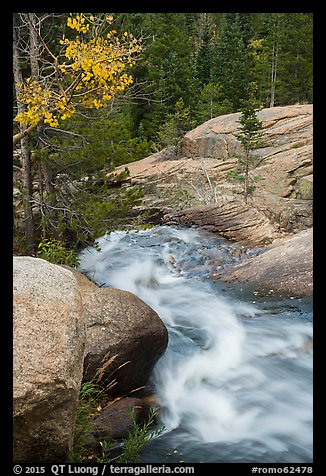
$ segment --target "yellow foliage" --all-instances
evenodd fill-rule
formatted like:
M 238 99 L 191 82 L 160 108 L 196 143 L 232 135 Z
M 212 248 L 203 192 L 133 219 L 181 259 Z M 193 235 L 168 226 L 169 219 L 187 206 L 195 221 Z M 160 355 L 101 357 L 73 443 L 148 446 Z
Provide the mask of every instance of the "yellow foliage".
M 264 55 L 264 51 L 265 41 L 263 38 L 258 38 L 260 39 L 254 39 L 249 42 L 250 51 L 251 55 L 257 59 L 260 57 L 262 57 Z
M 73 18 L 69 17 L 67 21 L 67 26 L 68 26 L 73 29 L 76 29 L 78 32 L 85 33 L 87 32 L 89 28 L 89 23 L 85 24 L 85 16 L 84 18 L 81 14 L 77 14 L 76 17 L 77 18 Z
M 57 62 L 56 71 L 56 78 L 43 84 L 31 78 L 21 85 L 18 100 L 26 105 L 26 112 L 17 115 L 15 120 L 26 125 L 36 125 L 41 122 L 47 123 L 53 127 L 58 127 L 59 122 L 71 117 L 75 112 L 75 106 L 80 105 L 87 108 L 100 108 L 106 106 L 115 94 L 122 91 L 133 82 L 132 76 L 126 71 L 135 63 L 135 57 L 141 50 L 140 40 L 135 39 L 132 34 L 124 32 L 121 41 L 117 36 L 114 29 L 104 38 L 98 35 L 95 29 L 98 24 L 91 14 L 89 20 L 94 23 L 89 23 L 85 14 L 78 14 L 74 17 L 70 16 L 67 21 L 67 26 L 82 35 L 70 40 L 63 35 L 60 41 L 62 52 Z M 105 22 L 111 24 L 113 20 L 113 16 L 106 16 Z

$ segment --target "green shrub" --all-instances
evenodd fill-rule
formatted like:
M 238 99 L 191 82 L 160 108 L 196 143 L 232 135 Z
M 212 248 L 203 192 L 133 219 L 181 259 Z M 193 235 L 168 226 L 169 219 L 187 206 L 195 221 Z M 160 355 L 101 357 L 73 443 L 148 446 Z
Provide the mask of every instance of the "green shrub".
M 85 439 L 88 434 L 94 430 L 94 426 L 92 422 L 93 417 L 96 413 L 101 393 L 101 390 L 99 386 L 91 382 L 84 382 L 81 387 L 77 407 L 74 436 L 73 451 L 72 462 L 80 462 L 87 456 L 87 452 L 85 448 Z
M 93 420 L 95 416 L 101 408 L 107 404 L 108 396 L 101 385 L 91 382 L 84 382 L 81 387 L 77 408 L 74 437 L 73 451 L 71 460 L 72 462 L 95 461 L 99 463 L 134 463 L 140 461 L 140 453 L 146 443 L 163 431 L 164 427 L 154 428 L 158 407 L 151 408 L 147 420 L 141 424 L 137 422 L 136 410 L 131 405 L 128 409 L 132 420 L 132 426 L 127 435 L 122 441 L 122 448 L 121 453 L 118 457 L 110 458 L 110 449 L 118 442 L 112 438 L 102 438 L 100 442 L 102 450 L 101 455 L 96 454 L 91 450 L 87 448 L 85 443 L 87 436 L 95 430 Z
M 62 264 L 74 267 L 79 267 L 79 259 L 77 254 L 75 250 L 66 248 L 63 242 L 59 240 L 52 239 L 50 240 L 44 240 L 39 243 L 37 253 L 37 257 L 44 259 L 52 263 L 57 264 Z
M 246 179 L 245 178 L 242 174 L 239 173 L 235 170 L 231 170 L 227 172 L 226 177 L 227 175 L 227 180 L 231 181 L 235 181 L 242 182 Z
M 140 453 L 143 448 L 150 440 L 164 431 L 164 427 L 152 429 L 158 412 L 158 407 L 151 408 L 147 420 L 141 424 L 137 423 L 136 418 L 136 409 L 130 405 L 128 409 L 133 423 L 132 427 L 129 431 L 127 437 L 123 439 L 123 448 L 120 456 L 114 459 L 114 464 L 115 463 L 137 463 L 141 462 Z M 109 439 L 102 442 L 102 456 L 97 462 L 105 463 L 108 462 L 113 462 L 107 455 L 113 440 Z
M 116 445 L 117 441 L 111 437 L 103 438 L 98 442 L 101 447 L 101 455 L 97 449 L 88 449 L 86 443 L 88 436 L 94 432 L 95 428 L 93 422 L 94 418 L 102 408 L 106 406 L 111 399 L 110 394 L 110 390 L 115 385 L 114 381 L 109 383 L 103 378 L 105 370 L 116 357 L 107 353 L 103 358 L 93 380 L 89 382 L 84 382 L 81 386 L 77 407 L 72 458 L 72 462 L 95 461 L 99 463 L 115 462 L 119 463 L 130 462 L 138 462 L 140 457 L 140 452 L 145 444 L 164 430 L 164 427 L 152 429 L 154 425 L 158 408 L 151 408 L 147 420 L 140 424 L 137 421 L 137 417 L 135 408 L 131 406 L 127 407 L 132 421 L 132 426 L 128 433 L 127 437 L 122 440 L 122 452 L 118 457 L 110 458 L 110 449 Z

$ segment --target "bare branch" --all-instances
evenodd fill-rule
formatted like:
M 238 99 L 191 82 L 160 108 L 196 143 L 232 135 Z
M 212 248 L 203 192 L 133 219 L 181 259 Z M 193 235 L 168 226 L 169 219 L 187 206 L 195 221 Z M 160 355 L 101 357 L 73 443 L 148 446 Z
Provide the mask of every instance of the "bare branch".
M 38 38 L 43 46 L 47 52 L 53 59 L 55 61 L 57 58 L 51 51 L 48 47 L 39 31 L 35 28 L 34 22 L 31 21 L 30 24 L 32 27 L 35 33 L 37 34 Z
M 23 131 L 13 135 L 13 145 L 15 145 L 25 137 L 29 135 L 39 124 L 35 124 L 30 126 Z

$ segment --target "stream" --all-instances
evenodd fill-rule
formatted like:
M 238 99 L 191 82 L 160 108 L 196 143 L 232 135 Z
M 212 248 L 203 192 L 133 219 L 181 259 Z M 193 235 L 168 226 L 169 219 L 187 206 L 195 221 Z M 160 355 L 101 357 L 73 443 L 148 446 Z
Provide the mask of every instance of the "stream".
M 208 275 L 263 250 L 245 248 L 214 234 L 195 228 L 177 228 L 161 226 L 149 230 L 125 232 L 117 231 L 98 239 L 98 248 L 87 248 L 81 254 L 80 269 L 100 286 L 120 288 L 134 293 L 155 310 L 166 325 L 169 335 L 168 349 L 155 366 L 152 384 L 160 407 L 159 424 L 165 428 L 162 434 L 149 442 L 141 453 L 142 462 L 149 463 L 207 462 L 218 463 L 308 463 L 312 462 L 312 333 L 312 300 L 308 298 L 295 299 L 291 296 L 282 299 L 271 296 L 263 297 L 257 292 L 210 279 Z

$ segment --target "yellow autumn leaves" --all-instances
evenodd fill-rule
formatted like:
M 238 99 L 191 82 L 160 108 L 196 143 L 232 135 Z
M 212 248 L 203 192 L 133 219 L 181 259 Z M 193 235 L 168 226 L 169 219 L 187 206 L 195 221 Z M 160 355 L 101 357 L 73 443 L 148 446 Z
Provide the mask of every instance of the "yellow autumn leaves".
M 68 17 L 67 22 L 67 26 L 71 28 L 71 29 L 75 29 L 80 33 L 85 33 L 87 32 L 89 28 L 89 24 L 87 22 L 85 25 L 85 17 L 80 14 L 77 14 L 75 18 Z
M 61 54 L 53 63 L 54 73 L 52 78 L 42 82 L 29 78 L 20 88 L 20 94 L 18 100 L 26 105 L 26 111 L 16 116 L 15 120 L 29 126 L 38 124 L 43 121 L 53 127 L 58 127 L 60 119 L 62 121 L 73 115 L 78 104 L 88 108 L 100 108 L 106 106 L 115 94 L 122 91 L 134 81 L 128 70 L 135 62 L 135 57 L 141 50 L 140 41 L 134 38 L 132 34 L 124 32 L 121 41 L 113 29 L 104 37 L 97 34 L 95 28 L 98 23 L 92 15 L 89 16 L 89 22 L 84 14 L 78 14 L 74 17 L 69 17 L 66 25 L 80 34 L 73 39 L 64 37 L 59 41 L 62 46 Z M 113 20 L 113 16 L 107 16 L 105 21 L 110 24 Z
M 19 100 L 27 105 L 26 112 L 17 115 L 15 120 L 28 126 L 31 125 L 37 125 L 42 121 L 48 124 L 52 127 L 59 127 L 59 119 L 64 120 L 73 115 L 76 109 L 68 102 L 67 97 L 54 89 L 50 89 L 31 78 L 28 78 L 24 84 L 19 85 L 20 89 L 20 95 Z

